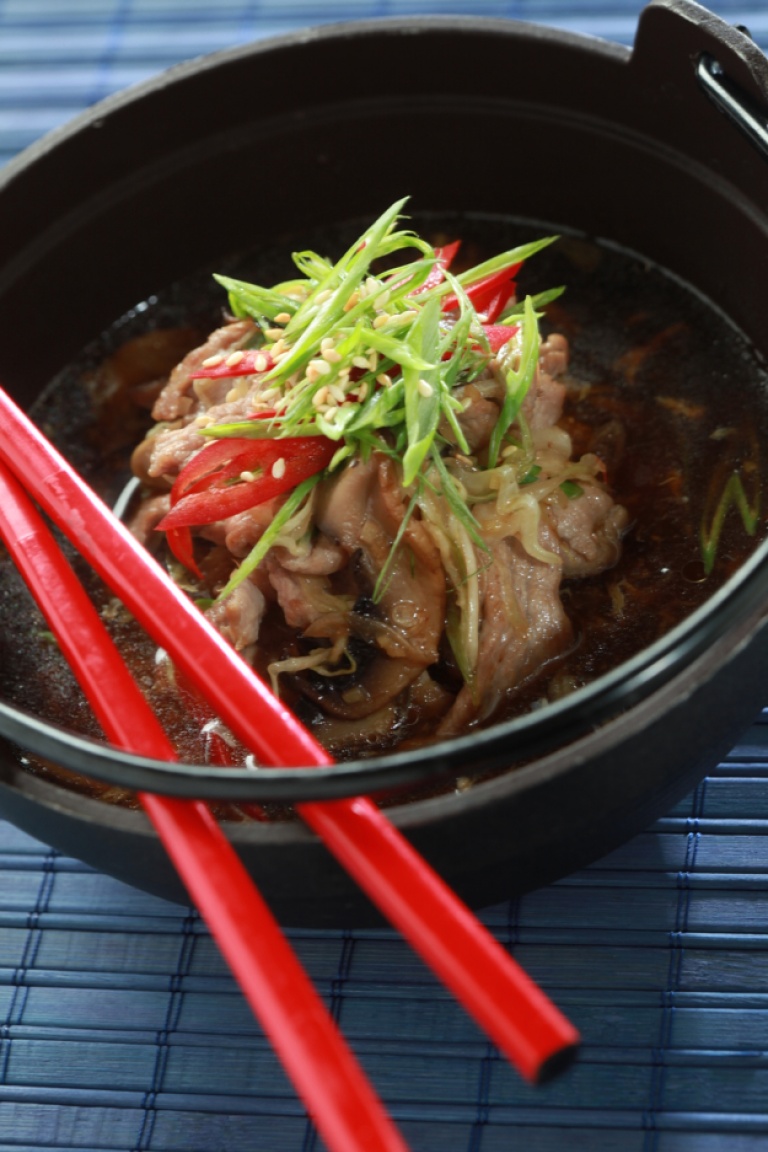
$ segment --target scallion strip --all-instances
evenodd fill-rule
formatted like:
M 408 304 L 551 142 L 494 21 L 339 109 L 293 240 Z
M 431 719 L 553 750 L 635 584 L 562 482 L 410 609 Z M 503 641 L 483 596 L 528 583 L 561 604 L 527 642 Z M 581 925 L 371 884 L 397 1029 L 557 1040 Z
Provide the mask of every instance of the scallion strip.
M 233 592 L 259 565 L 273 545 L 285 525 L 298 510 L 305 499 L 325 473 L 320 472 L 301 482 L 288 496 L 257 543 L 248 555 L 235 570 L 228 582 L 219 594 L 216 600 L 221 601 Z

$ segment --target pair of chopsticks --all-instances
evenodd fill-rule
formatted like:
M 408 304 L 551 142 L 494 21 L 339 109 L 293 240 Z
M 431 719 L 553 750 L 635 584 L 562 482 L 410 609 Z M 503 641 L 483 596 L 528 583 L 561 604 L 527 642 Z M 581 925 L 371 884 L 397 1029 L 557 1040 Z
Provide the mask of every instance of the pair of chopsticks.
M 290 946 L 206 804 L 141 793 L 141 803 L 234 974 L 330 1148 L 346 1152 L 363 1149 L 397 1152 L 406 1148 Z M 0 464 L 0 534 L 82 686 L 107 737 L 116 745 L 159 759 L 176 760 L 172 745 L 131 676 L 91 602 L 42 519 L 16 478 L 4 464 Z
M 2 534 L 24 576 L 54 611 L 57 595 L 40 590 L 41 523 L 24 490 L 31 495 L 242 742 L 266 764 L 294 767 L 333 764 L 330 756 L 225 641 L 6 394 L 0 388 L 0 461 L 4 462 Z M 177 868 L 332 1152 L 405 1147 L 328 1019 L 315 1012 L 312 1038 L 302 1040 L 304 1018 L 296 1006 L 298 988 L 311 999 L 309 983 L 215 821 L 203 804 L 165 799 L 144 793 L 143 802 Z M 577 1046 L 579 1034 L 368 798 L 298 804 L 296 810 L 527 1080 L 539 1082 L 565 1063 Z M 109 739 L 135 752 L 168 759 L 174 754 L 156 720 L 124 723 L 113 717 L 137 691 L 113 646 L 102 677 L 117 675 L 117 689 L 96 685 L 91 702 Z M 69 588 L 57 598 L 69 607 L 52 627 L 79 676 L 87 674 L 93 635 L 80 624 L 88 597 Z M 65 560 L 49 556 L 46 581 L 60 583 Z M 269 924 L 270 944 L 261 933 L 261 924 Z M 275 954 L 273 937 L 282 941 Z

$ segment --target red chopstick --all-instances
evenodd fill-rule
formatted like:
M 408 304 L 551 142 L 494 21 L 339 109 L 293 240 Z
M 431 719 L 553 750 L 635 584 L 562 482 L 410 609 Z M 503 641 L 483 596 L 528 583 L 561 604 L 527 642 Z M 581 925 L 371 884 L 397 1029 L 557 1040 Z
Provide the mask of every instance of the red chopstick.
M 406 1152 L 406 1147 L 231 845 L 206 805 L 141 793 L 140 800 L 250 1004 L 330 1149 L 336 1152 Z M 83 688 L 107 737 L 116 745 L 159 759 L 175 760 L 173 747 L 128 671 L 96 611 L 51 534 L 15 477 L 0 463 L 0 534 Z
M 293 766 L 332 764 L 331 757 L 242 660 L 3 390 L 0 388 L 0 456 L 93 567 L 237 735 L 266 764 Z M 540 1081 L 567 1062 L 580 1041 L 576 1030 L 369 799 L 353 799 L 299 804 L 298 811 L 384 913 L 448 987 L 527 1080 Z

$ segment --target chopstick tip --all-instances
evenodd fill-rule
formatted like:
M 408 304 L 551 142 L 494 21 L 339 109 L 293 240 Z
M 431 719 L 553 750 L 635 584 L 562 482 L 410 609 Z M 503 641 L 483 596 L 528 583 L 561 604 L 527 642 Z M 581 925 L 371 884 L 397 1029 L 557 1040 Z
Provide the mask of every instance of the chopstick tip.
M 534 1085 L 538 1087 L 548 1083 L 566 1071 L 574 1063 L 580 1047 L 580 1037 L 559 1048 L 543 1060 L 539 1065 L 533 1080 Z

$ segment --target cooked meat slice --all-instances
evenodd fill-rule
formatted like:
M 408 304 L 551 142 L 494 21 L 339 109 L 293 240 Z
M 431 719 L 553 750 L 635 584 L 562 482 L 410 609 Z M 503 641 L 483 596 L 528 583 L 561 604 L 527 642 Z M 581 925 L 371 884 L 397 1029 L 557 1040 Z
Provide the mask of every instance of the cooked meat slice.
M 471 384 L 456 390 L 456 395 L 465 405 L 464 409 L 458 416 L 458 422 L 466 438 L 470 452 L 474 453 L 482 451 L 488 444 L 500 413 L 499 404 L 494 400 L 483 395 L 475 385 Z M 452 434 L 447 426 L 441 426 L 441 431 L 453 440 Z
M 563 335 L 558 333 L 552 333 L 541 344 L 539 356 L 539 367 L 540 371 L 554 378 L 564 374 L 568 370 L 569 358 L 569 347 L 567 338 Z
M 491 719 L 508 697 L 532 676 L 538 674 L 548 662 L 564 654 L 573 644 L 573 630 L 560 599 L 561 566 L 557 564 L 545 563 L 529 556 L 516 538 L 508 537 L 494 547 L 492 563 L 481 571 L 481 623 L 478 662 L 474 684 L 462 687 L 453 706 L 438 727 L 438 735 L 445 736 L 456 734 Z M 539 534 L 542 547 L 556 551 L 557 544 L 552 529 L 542 523 Z
M 615 503 L 610 494 L 597 485 L 584 485 L 580 495 L 569 498 L 559 489 L 546 503 L 547 514 L 557 536 L 559 552 L 563 560 L 563 578 L 591 576 L 613 566 L 619 558 L 622 537 L 628 526 L 628 513 L 624 507 Z
M 236 650 L 243 651 L 257 642 L 266 604 L 263 594 L 253 582 L 244 579 L 223 601 L 216 603 L 206 611 L 207 617 Z
M 415 512 L 406 520 L 408 496 L 402 486 L 399 470 L 389 458 L 380 456 L 378 484 L 374 487 L 369 506 L 369 515 L 363 527 L 361 542 L 377 574 L 383 571 L 398 533 L 402 530 L 401 541 L 390 563 L 379 603 L 384 618 L 407 639 L 410 649 L 425 666 L 437 660 L 445 616 L 446 588 L 444 572 L 438 548 Z
M 241 559 L 247 556 L 272 521 L 277 510 L 284 501 L 284 497 L 280 496 L 256 505 L 252 508 L 217 522 L 202 526 L 197 530 L 200 536 L 212 543 L 222 545 L 236 558 Z
M 156 421 L 174 421 L 189 414 L 195 406 L 196 396 L 190 396 L 193 383 L 192 374 L 201 368 L 205 359 L 218 354 L 226 354 L 247 340 L 254 331 L 256 326 L 252 320 L 245 319 L 235 321 L 215 330 L 204 344 L 187 354 L 173 370 L 166 384 L 155 403 L 152 414 Z
M 149 461 L 146 467 L 146 474 L 150 479 L 160 477 L 175 477 L 192 457 L 209 441 L 199 433 L 200 426 L 194 419 L 187 422 L 180 421 L 152 433 L 147 438 L 149 449 Z M 224 404 L 210 410 L 205 418 L 207 424 L 218 421 L 232 421 L 245 418 L 251 413 L 252 405 L 246 397 L 237 402 Z
M 284 569 L 290 572 L 312 575 L 330 575 L 340 570 L 346 562 L 346 555 L 343 549 L 322 533 L 318 533 L 307 552 L 294 555 L 283 547 L 276 547 L 275 555 Z
M 287 571 L 271 552 L 264 562 L 268 577 L 288 626 L 305 631 L 322 617 L 332 616 L 334 620 L 334 630 L 338 631 L 338 619 L 346 620 L 352 607 L 351 599 L 333 594 L 326 576 L 301 574 Z M 313 635 L 321 634 L 316 628 Z
M 351 556 L 357 553 L 367 586 L 360 591 L 371 596 L 381 573 L 385 573 L 377 604 L 378 618 L 388 626 L 379 630 L 377 644 L 386 652 L 398 657 L 405 655 L 422 668 L 437 661 L 445 611 L 445 579 L 438 550 L 420 520 L 413 514 L 404 525 L 410 495 L 402 488 L 399 471 L 388 457 L 374 453 L 368 462 L 351 465 L 327 485 L 318 503 L 317 522 L 324 534 L 337 543 Z M 394 554 L 392 548 L 402 526 L 402 534 Z
M 367 514 L 372 487 L 377 477 L 376 459 L 372 457 L 366 462 L 356 458 L 326 482 L 318 496 L 316 523 L 325 536 L 339 545 L 351 556 L 359 547 L 361 533 Z
M 566 392 L 565 385 L 539 367 L 535 373 L 531 386 L 523 402 L 521 410 L 531 429 L 535 430 L 548 428 L 556 424 L 561 419 Z
M 157 488 L 168 488 L 170 484 L 161 476 L 160 478 L 150 476 L 149 469 L 151 465 L 153 453 L 153 444 L 156 434 L 156 426 L 134 449 L 131 456 L 131 472 L 145 485 Z

